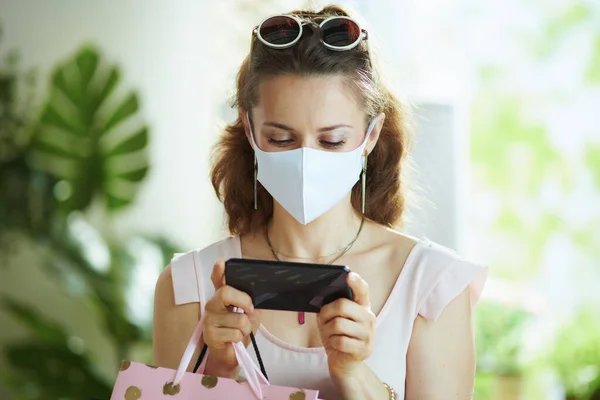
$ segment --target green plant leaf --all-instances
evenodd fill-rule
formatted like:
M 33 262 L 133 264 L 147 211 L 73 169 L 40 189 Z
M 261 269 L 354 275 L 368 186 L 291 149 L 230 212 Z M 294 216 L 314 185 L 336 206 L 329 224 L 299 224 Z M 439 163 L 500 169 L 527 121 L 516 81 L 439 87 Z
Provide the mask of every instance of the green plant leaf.
M 63 328 L 44 317 L 33 308 L 5 297 L 2 301 L 3 308 L 14 318 L 22 323 L 32 334 L 31 341 L 21 342 L 6 345 L 4 349 L 4 355 L 10 366 L 8 371 L 0 371 L 0 375 L 9 392 L 17 398 L 22 398 L 30 400 L 63 399 L 109 398 L 112 386 L 99 375 L 85 353 L 74 353 L 69 347 L 69 335 Z M 107 322 L 113 325 L 120 325 L 118 315 L 114 320 Z M 115 315 L 115 308 L 105 313 Z
M 11 371 L 0 371 L 4 383 L 12 393 L 16 396 L 32 400 L 53 399 L 70 399 L 75 400 L 93 397 L 100 398 L 106 398 L 110 397 L 111 387 L 97 373 L 85 354 L 76 354 L 68 348 L 68 334 L 64 329 L 44 318 L 32 308 L 5 297 L 2 301 L 3 308 L 12 316 L 21 322 L 33 335 L 34 341 L 7 345 L 4 350 L 4 354 L 11 367 Z
M 126 154 L 142 150 L 147 146 L 148 142 L 148 129 L 144 127 L 138 131 L 134 134 L 127 138 L 125 138 L 117 145 L 107 153 L 106 157 L 112 157 Z
M 104 399 L 109 399 L 112 391 L 111 384 L 103 380 L 96 371 L 91 362 L 83 355 L 73 353 L 66 346 L 38 343 L 25 343 L 27 344 L 10 345 L 5 352 L 7 358 L 14 370 L 10 379 L 6 379 L 10 384 L 9 390 L 32 400 L 62 399 L 77 400 L 93 398 Z
M 600 146 L 591 146 L 586 149 L 585 158 L 586 163 L 589 167 L 595 182 L 596 186 L 600 189 Z
M 519 374 L 522 370 L 523 333 L 532 315 L 520 307 L 502 304 L 494 301 L 483 301 L 478 306 L 475 312 L 475 331 L 477 347 L 478 370 L 482 372 L 492 372 L 496 374 Z
M 84 47 L 70 59 L 57 66 L 52 75 L 50 94 L 39 120 L 39 127 L 35 140 L 35 149 L 30 160 L 33 166 L 68 182 L 71 190 L 68 197 L 61 204 L 65 211 L 86 209 L 97 195 L 102 197 L 107 208 L 112 211 L 126 206 L 132 202 L 140 184 L 149 169 L 146 151 L 148 143 L 148 129 L 140 120 L 138 113 L 140 108 L 138 95 L 133 92 L 117 95 L 117 86 L 120 81 L 120 73 L 116 67 L 106 65 L 98 51 L 92 47 Z
M 5 297 L 2 300 L 2 306 L 12 317 L 18 320 L 39 340 L 45 343 L 54 344 L 65 345 L 67 341 L 67 336 L 61 328 L 51 322 L 44 319 L 36 312 L 31 308 L 24 305 L 18 302 Z
M 109 119 L 106 125 L 103 130 L 105 132 L 109 131 L 119 124 L 119 123 L 135 114 L 139 108 L 139 104 L 137 96 L 135 94 L 131 94 L 128 98 L 119 105 Z
M 562 159 L 559 152 L 549 142 L 544 125 L 540 122 L 526 120 L 528 103 L 525 99 L 514 96 L 499 97 L 490 93 L 482 93 L 475 103 L 472 115 L 473 126 L 472 130 L 471 157 L 475 165 L 480 168 L 487 182 L 497 188 L 504 190 L 511 190 L 516 181 L 515 176 L 525 181 L 529 195 L 534 194 L 542 183 L 544 177 L 562 169 Z M 516 165 L 515 160 L 519 156 L 523 165 Z
M 102 273 L 95 270 L 83 255 L 85 250 L 71 238 L 67 231 L 58 231 L 53 235 L 51 244 L 53 249 L 67 262 L 70 267 L 68 271 L 81 277 L 91 291 L 92 296 L 103 318 L 105 327 L 110 334 L 116 345 L 125 347 L 139 340 L 143 335 L 139 327 L 129 321 L 126 314 L 125 308 L 124 288 L 126 284 L 125 276 L 131 268 L 130 261 L 126 256 L 125 242 L 119 242 L 109 247 L 111 254 L 111 265 L 107 273 Z
M 535 50 L 541 58 L 545 58 L 555 52 L 564 37 L 580 24 L 588 19 L 592 15 L 592 11 L 589 5 L 583 2 L 572 1 L 565 3 L 565 7 L 561 10 L 559 14 L 555 16 L 548 21 L 542 34 L 539 39 L 535 44 Z
M 580 309 L 568 324 L 563 324 L 558 330 L 552 347 L 546 350 L 544 357 L 555 369 L 562 384 L 565 388 L 567 394 L 579 399 L 593 399 L 592 394 L 600 392 L 600 340 L 600 315 L 596 305 L 586 305 Z
M 592 55 L 590 61 L 587 72 L 587 81 L 592 84 L 600 84 L 600 35 L 597 35 L 594 44 L 592 51 Z

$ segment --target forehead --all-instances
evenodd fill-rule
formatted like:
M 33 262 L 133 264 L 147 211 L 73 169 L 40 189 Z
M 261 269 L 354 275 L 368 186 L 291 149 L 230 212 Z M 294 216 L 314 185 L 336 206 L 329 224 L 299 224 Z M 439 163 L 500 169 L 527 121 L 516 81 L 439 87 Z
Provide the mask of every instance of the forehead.
M 265 119 L 284 120 L 290 123 L 294 120 L 303 125 L 305 120 L 321 124 L 336 124 L 356 120 L 363 121 L 365 113 L 356 93 L 352 90 L 345 78 L 338 75 L 323 77 L 309 77 L 290 75 L 283 75 L 266 80 L 259 84 L 257 113 Z

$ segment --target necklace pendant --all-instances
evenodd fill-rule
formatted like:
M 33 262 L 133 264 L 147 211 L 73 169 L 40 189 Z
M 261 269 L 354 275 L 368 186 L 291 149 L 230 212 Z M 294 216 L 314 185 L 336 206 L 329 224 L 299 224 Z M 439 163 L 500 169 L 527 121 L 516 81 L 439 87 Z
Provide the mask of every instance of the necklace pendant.
M 301 326 L 302 325 L 305 323 L 305 312 L 298 312 L 298 322 Z

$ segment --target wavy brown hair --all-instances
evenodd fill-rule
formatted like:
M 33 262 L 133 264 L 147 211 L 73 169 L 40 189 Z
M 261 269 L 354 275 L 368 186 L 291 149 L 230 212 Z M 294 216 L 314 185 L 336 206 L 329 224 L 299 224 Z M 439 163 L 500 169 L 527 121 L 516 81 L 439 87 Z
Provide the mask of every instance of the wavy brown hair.
M 293 75 L 319 77 L 334 75 L 347 76 L 347 81 L 362 102 L 366 112 L 365 119 L 369 121 L 383 111 L 386 117 L 378 142 L 368 157 L 366 185 L 367 189 L 365 215 L 368 219 L 389 227 L 398 224 L 404 210 L 403 161 L 406 157 L 408 140 L 404 110 L 400 102 L 383 84 L 374 71 L 366 40 L 350 51 L 332 51 L 323 46 L 318 35 L 318 23 L 331 16 L 350 16 L 345 10 L 337 6 L 328 6 L 320 11 L 298 10 L 291 13 L 308 22 L 304 29 L 303 38 L 292 47 L 285 49 L 270 49 L 254 38 L 251 52 L 242 64 L 238 74 L 236 92 L 232 106 L 245 110 L 251 110 L 258 102 L 258 86 L 263 80 L 282 75 Z M 258 209 L 254 211 L 254 152 L 247 138 L 243 121 L 239 117 L 234 123 L 227 125 L 215 146 L 212 157 L 211 180 L 219 200 L 223 203 L 227 216 L 227 225 L 231 234 L 238 235 L 255 232 L 265 226 L 273 211 L 273 198 L 259 183 L 257 193 Z M 361 186 L 359 181 L 352 189 L 351 200 L 355 210 L 361 214 Z

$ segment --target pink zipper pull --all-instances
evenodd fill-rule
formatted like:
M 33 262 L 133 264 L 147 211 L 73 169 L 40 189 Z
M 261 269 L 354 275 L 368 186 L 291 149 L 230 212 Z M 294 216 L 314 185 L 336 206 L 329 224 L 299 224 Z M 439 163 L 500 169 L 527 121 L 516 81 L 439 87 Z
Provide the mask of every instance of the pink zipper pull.
M 301 326 L 302 325 L 305 323 L 305 312 L 298 312 L 298 322 Z

